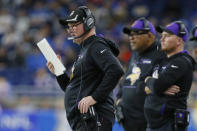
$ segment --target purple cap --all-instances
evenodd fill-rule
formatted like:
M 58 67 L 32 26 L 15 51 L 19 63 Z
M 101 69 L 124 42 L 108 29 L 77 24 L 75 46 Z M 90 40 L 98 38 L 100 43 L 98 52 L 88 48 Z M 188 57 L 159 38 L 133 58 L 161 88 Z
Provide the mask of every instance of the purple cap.
M 188 31 L 186 27 L 185 26 L 182 21 L 177 21 L 173 22 L 164 27 L 160 26 L 157 27 L 156 30 L 161 33 L 164 31 L 168 33 L 173 34 L 177 36 L 182 38 L 184 42 L 185 41 L 186 42 L 188 38 Z
M 197 41 L 197 26 L 193 29 L 192 34 L 192 38 L 190 38 L 190 41 Z
M 138 31 L 149 31 L 154 35 L 156 35 L 156 32 L 154 27 L 151 22 L 146 19 L 143 17 L 138 19 L 130 26 L 132 27 L 124 27 L 123 29 L 123 33 L 130 35 L 131 31 L 135 31 L 133 32 Z

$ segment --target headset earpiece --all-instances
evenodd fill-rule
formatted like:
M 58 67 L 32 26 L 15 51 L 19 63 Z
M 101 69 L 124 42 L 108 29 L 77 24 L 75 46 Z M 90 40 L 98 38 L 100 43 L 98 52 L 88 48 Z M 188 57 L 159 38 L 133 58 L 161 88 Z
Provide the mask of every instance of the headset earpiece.
M 195 38 L 195 31 L 197 30 L 197 26 L 193 29 L 192 34 Z
M 80 10 L 81 8 L 82 12 L 83 10 L 86 16 L 84 20 L 84 28 L 85 32 L 90 30 L 91 29 L 95 26 L 95 19 L 90 10 L 85 6 L 80 6 L 79 8 Z
M 147 20 L 143 17 L 138 20 L 141 20 L 143 22 L 144 26 L 144 30 L 150 31 L 150 28 Z
M 183 36 L 186 34 L 185 27 L 185 25 L 180 21 L 175 22 L 179 25 L 179 31 L 178 36 L 182 37 Z

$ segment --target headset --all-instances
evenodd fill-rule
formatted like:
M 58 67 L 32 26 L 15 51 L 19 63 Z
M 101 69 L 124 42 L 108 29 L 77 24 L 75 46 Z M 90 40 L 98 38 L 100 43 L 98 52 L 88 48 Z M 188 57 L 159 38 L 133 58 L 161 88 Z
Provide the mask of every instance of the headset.
M 193 37 L 195 37 L 195 33 L 197 29 L 197 26 L 193 29 L 192 33 Z
M 86 16 L 83 23 L 84 23 L 84 31 L 86 32 L 93 28 L 95 25 L 95 19 L 93 15 L 89 9 L 85 6 L 81 6 L 77 8 L 81 10 L 85 13 Z
M 186 28 L 182 21 L 176 21 L 176 23 L 177 23 L 179 27 L 178 36 L 183 37 L 186 33 L 186 29 L 185 31 Z
M 139 19 L 139 20 L 143 22 L 143 26 L 144 26 L 143 30 L 150 31 L 150 29 L 149 25 L 148 20 L 143 17 Z

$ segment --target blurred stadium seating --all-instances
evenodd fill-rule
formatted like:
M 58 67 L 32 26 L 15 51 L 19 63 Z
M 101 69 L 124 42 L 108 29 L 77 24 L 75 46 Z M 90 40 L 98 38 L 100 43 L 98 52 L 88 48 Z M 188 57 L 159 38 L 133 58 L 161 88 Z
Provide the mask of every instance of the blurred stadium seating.
M 120 54 L 118 58 L 124 67 L 125 67 L 132 52 L 130 51 L 127 36 L 122 33 L 123 26 L 128 25 L 134 21 L 137 17 L 145 16 L 156 25 L 160 24 L 164 25 L 170 22 L 170 21 L 179 19 L 183 21 L 190 30 L 197 24 L 197 7 L 196 0 L 190 0 L 188 1 L 182 0 L 109 0 L 105 1 L 101 0 L 0 0 L 0 131 L 55 131 L 70 130 L 68 124 L 66 121 L 63 99 L 64 95 L 57 84 L 55 77 L 51 75 L 45 67 L 46 61 L 36 46 L 37 42 L 46 37 L 49 42 L 55 51 L 62 56 L 62 60 L 68 70 L 70 69 L 79 51 L 80 47 L 74 44 L 66 39 L 67 34 L 64 28 L 59 25 L 58 18 L 66 16 L 73 9 L 80 5 L 86 5 L 91 9 L 96 18 L 97 28 L 96 26 L 97 34 L 103 34 L 117 43 L 120 47 Z M 192 112 L 192 116 L 189 131 L 193 131 L 197 130 L 197 115 L 193 115 L 197 113 L 197 71 L 194 74 L 194 79 L 191 92 L 188 100 L 189 106 Z M 197 43 L 187 42 L 186 48 L 197 61 Z M 113 129 L 115 131 L 121 131 L 122 129 L 116 122 Z

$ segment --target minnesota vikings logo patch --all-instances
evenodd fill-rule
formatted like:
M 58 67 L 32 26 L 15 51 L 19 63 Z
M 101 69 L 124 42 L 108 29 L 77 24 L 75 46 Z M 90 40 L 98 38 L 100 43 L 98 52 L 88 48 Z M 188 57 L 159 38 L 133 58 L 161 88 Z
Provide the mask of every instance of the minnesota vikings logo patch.
M 137 80 L 139 79 L 141 73 L 141 69 L 138 67 L 134 67 L 132 71 L 132 74 L 129 75 L 125 78 L 128 80 L 130 80 L 130 84 L 133 85 L 136 81 Z
M 71 71 L 70 79 L 71 81 L 74 76 L 74 71 L 75 67 L 74 64 L 71 70 Z

